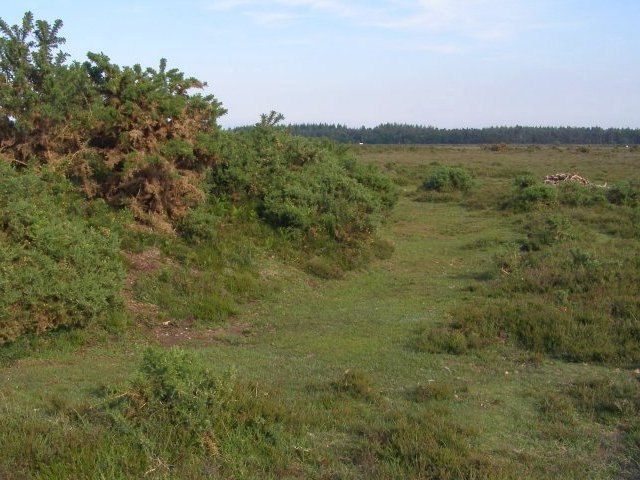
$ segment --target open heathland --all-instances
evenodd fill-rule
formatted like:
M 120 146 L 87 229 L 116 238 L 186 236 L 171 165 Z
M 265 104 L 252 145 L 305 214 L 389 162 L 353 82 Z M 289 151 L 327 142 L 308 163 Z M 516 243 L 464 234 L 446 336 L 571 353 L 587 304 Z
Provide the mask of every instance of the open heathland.
M 363 147 L 352 152 L 361 162 L 378 166 L 401 188 L 401 198 L 370 249 L 380 254 L 349 271 L 317 250 L 313 261 L 296 252 L 288 241 L 237 214 L 216 230 L 216 242 L 202 238 L 197 243 L 156 234 L 124 234 L 122 262 L 129 273 L 123 288 L 125 318 L 23 338 L 2 348 L 0 456 L 3 478 L 211 478 L 604 478 L 635 478 L 639 455 L 638 311 L 639 241 L 636 173 L 639 153 L 610 147 L 581 152 L 572 147 L 512 147 L 499 153 L 477 147 Z M 469 189 L 427 190 L 427 179 L 453 169 L 474 179 Z M 570 170 L 607 189 L 580 185 L 544 186 L 544 176 Z
M 256 478 L 343 479 L 626 479 L 640 476 L 640 152 L 636 146 L 347 146 L 297 136 L 279 125 L 283 116 L 273 111 L 248 130 L 223 131 L 216 122 L 225 111 L 214 97 L 195 93 L 205 84 L 159 62 L 159 69 L 115 66 L 105 54 L 88 54 L 87 62 L 69 62 L 61 51 L 60 22 L 36 21 L 28 12 L 19 26 L 0 25 L 0 479 Z

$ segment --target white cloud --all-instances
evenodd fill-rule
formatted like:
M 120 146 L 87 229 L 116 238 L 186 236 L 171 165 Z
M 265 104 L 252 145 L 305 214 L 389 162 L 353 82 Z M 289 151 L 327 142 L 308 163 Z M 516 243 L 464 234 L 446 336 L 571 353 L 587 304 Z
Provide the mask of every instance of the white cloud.
M 347 16 L 355 11 L 349 2 L 326 0 L 271 0 L 267 1 L 263 0 L 210 0 L 206 5 L 207 8 L 214 10 L 229 10 L 244 7 L 263 7 L 271 10 L 300 8 L 314 10 L 323 10 L 331 12 L 340 16 Z
M 281 12 L 250 11 L 245 13 L 245 15 L 253 20 L 256 24 L 271 26 L 281 26 L 292 23 L 300 16 L 293 13 Z
M 451 55 L 458 54 L 463 52 L 463 48 L 461 46 L 454 44 L 427 44 L 419 47 L 419 49 L 428 52 L 444 55 Z
M 276 23 L 281 20 L 291 21 L 296 17 L 306 16 L 312 12 L 323 12 L 355 25 L 401 31 L 413 31 L 423 33 L 450 33 L 484 41 L 500 40 L 511 37 L 522 31 L 543 28 L 540 22 L 540 15 L 545 7 L 546 1 L 504 0 L 381 0 L 377 2 L 354 0 L 208 0 L 207 8 L 218 10 L 241 10 L 259 23 Z
M 512 36 L 521 31 L 532 28 L 532 20 L 537 17 L 536 9 L 542 8 L 544 2 L 538 2 L 537 7 L 532 2 L 495 0 L 419 0 L 411 3 L 410 12 L 403 15 L 392 16 L 378 25 L 389 29 L 408 30 L 419 30 L 437 32 L 447 32 L 474 38 L 480 40 L 497 40 Z

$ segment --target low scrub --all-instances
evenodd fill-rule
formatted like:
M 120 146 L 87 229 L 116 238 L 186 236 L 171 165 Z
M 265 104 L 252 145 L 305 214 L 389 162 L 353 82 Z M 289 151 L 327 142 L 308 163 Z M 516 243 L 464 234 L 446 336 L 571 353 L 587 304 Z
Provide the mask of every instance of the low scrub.
M 391 412 L 383 418 L 387 426 L 363 432 L 364 440 L 355 461 L 361 464 L 367 478 L 385 479 L 390 478 L 440 479 L 444 480 L 465 479 L 487 479 L 514 478 L 509 472 L 491 458 L 471 448 L 470 441 L 474 432 L 459 426 L 441 416 L 428 412 L 415 415 Z
M 606 197 L 612 204 L 636 207 L 640 204 L 640 180 L 634 180 L 632 181 L 624 181 L 618 182 L 611 186 L 606 192 Z
M 593 378 L 584 380 L 579 380 L 570 384 L 566 391 L 567 396 L 571 399 L 577 411 L 600 423 L 618 422 L 621 418 L 632 418 L 640 412 L 640 383 L 635 379 L 630 378 L 622 380 L 616 380 L 609 378 Z
M 583 185 L 578 182 L 570 182 L 562 182 L 558 187 L 558 199 L 561 204 L 573 207 L 603 205 L 607 203 L 608 198 L 608 189 L 593 185 Z
M 119 256 L 119 238 L 117 233 L 105 227 L 93 227 L 85 217 L 86 205 L 73 192 L 69 182 L 53 174 L 31 170 L 19 173 L 6 163 L 0 162 L 0 308 L 0 343 L 12 340 L 24 333 L 45 331 L 65 326 L 84 326 L 114 310 L 121 308 L 120 291 L 123 285 L 125 271 Z
M 544 214 L 532 215 L 526 221 L 525 228 L 527 235 L 526 240 L 522 242 L 521 249 L 527 251 L 536 251 L 554 244 L 567 241 L 575 238 L 576 234 L 570 220 L 563 214 Z
M 291 416 L 281 403 L 261 392 L 257 396 L 255 388 L 238 381 L 231 375 L 220 377 L 212 375 L 197 358 L 179 349 L 161 350 L 150 349 L 145 354 L 137 377 L 123 393 L 113 392 L 101 410 L 105 421 L 111 424 L 111 430 L 120 434 L 134 453 L 143 457 L 149 469 L 160 458 L 168 473 L 182 471 L 195 463 L 212 471 L 218 470 L 232 476 L 241 472 L 245 461 L 248 469 L 253 470 L 282 468 L 291 458 Z
M 454 320 L 450 326 L 440 331 L 433 329 L 419 338 L 423 350 L 456 353 L 462 352 L 467 348 L 498 341 L 510 341 L 521 348 L 574 361 L 589 361 L 622 364 L 637 362 L 640 357 L 640 293 L 638 289 L 640 274 L 640 264 L 633 254 L 620 257 L 618 250 L 613 260 L 611 249 L 588 250 L 574 244 L 557 243 L 537 251 L 514 252 L 506 262 L 501 259 L 495 275 L 488 276 L 491 300 L 478 300 L 452 312 Z
M 539 354 L 546 354 L 572 361 L 601 362 L 620 365 L 632 364 L 640 359 L 640 282 L 640 259 L 636 253 L 637 247 L 633 188 L 630 183 L 608 189 L 571 183 L 554 186 L 544 184 L 531 175 L 522 175 L 516 179 L 514 192 L 502 206 L 523 214 L 518 219 L 526 235 L 522 241 L 496 249 L 492 267 L 475 278 L 486 281 L 483 290 L 485 297 L 453 311 L 454 322 L 440 329 L 431 329 L 420 334 L 416 339 L 418 348 L 425 351 L 458 354 L 489 343 L 506 342 Z
M 264 118 L 262 123 L 247 131 L 224 134 L 228 136 L 222 161 L 212 170 L 208 181 L 213 194 L 225 197 L 235 204 L 245 201 L 253 205 L 258 216 L 274 227 L 302 235 L 312 240 L 323 237 L 333 241 L 352 243 L 366 238 L 372 234 L 380 224 L 385 214 L 395 203 L 398 193 L 392 182 L 375 167 L 362 165 L 355 161 L 347 149 L 330 143 L 294 137 L 285 130 L 269 123 Z
M 444 353 L 457 355 L 466 353 L 469 347 L 469 339 L 464 333 L 456 329 L 446 327 L 441 328 L 428 328 L 420 332 L 415 341 L 415 350 L 432 353 Z
M 515 187 L 510 197 L 505 200 L 502 205 L 503 208 L 519 212 L 526 212 L 551 206 L 557 204 L 558 195 L 558 191 L 556 187 L 550 185 L 546 185 L 541 181 L 531 175 L 524 175 L 515 179 Z
M 281 478 L 281 472 L 288 470 L 300 472 L 300 477 L 306 477 L 296 449 L 305 448 L 305 439 L 297 418 L 277 397 L 257 386 L 240 381 L 231 373 L 222 376 L 212 374 L 198 358 L 179 349 L 148 349 L 134 378 L 124 386 L 106 388 L 99 392 L 99 404 L 69 403 L 63 400 L 56 401 L 52 409 L 16 410 L 0 419 L 0 440 L 3 446 L 0 474 L 5 478 L 188 478 L 194 479 L 220 478 Z
M 424 181 L 421 188 L 426 191 L 435 191 L 443 193 L 447 193 L 459 191 L 466 192 L 473 186 L 473 174 L 463 167 L 453 166 L 437 166 Z

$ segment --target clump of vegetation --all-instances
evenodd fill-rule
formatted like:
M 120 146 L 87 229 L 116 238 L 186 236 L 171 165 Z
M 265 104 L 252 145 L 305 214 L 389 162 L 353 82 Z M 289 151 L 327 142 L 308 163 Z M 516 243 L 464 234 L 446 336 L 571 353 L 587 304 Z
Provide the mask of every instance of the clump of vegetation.
M 473 174 L 463 167 L 453 166 L 437 166 L 424 181 L 421 188 L 426 191 L 449 192 L 454 192 L 456 191 L 465 192 L 469 191 L 473 184 Z
M 120 293 L 125 271 L 119 256 L 119 238 L 117 233 L 105 227 L 93 227 L 85 217 L 85 205 L 74 192 L 69 182 L 55 174 L 30 170 L 19 173 L 6 162 L 0 162 L 0 304 L 0 344 L 12 340 L 22 334 L 31 332 L 38 333 L 61 327 L 84 326 L 122 307 Z
M 429 381 L 428 383 L 418 385 L 413 392 L 411 396 L 415 401 L 422 402 L 432 400 L 450 400 L 458 397 L 458 393 L 465 392 L 468 390 L 467 385 L 460 385 L 456 382 L 450 381 Z
M 639 298 L 640 262 L 629 246 L 635 236 L 635 190 L 632 182 L 617 184 L 609 189 L 570 182 L 554 185 L 546 185 L 530 174 L 517 177 L 514 191 L 502 206 L 519 213 L 527 238 L 497 252 L 491 269 L 475 278 L 488 282 L 484 290 L 492 300 L 480 299 L 452 312 L 454 320 L 450 325 L 421 332 L 415 340 L 417 349 L 430 352 L 461 354 L 470 348 L 505 341 L 539 354 L 547 354 L 568 360 L 626 364 L 640 359 L 640 303 L 632 299 Z M 593 243 L 594 238 L 604 233 L 610 237 L 608 242 Z M 555 207 L 554 213 L 548 212 L 551 206 Z
M 453 311 L 454 322 L 442 330 L 429 331 L 418 340 L 426 351 L 454 352 L 498 341 L 510 341 L 522 348 L 574 361 L 588 361 L 624 364 L 640 359 L 640 308 L 638 284 L 640 265 L 637 256 L 631 253 L 622 255 L 618 249 L 613 259 L 611 247 L 589 250 L 575 240 L 555 240 L 560 222 L 555 222 L 550 231 L 545 225 L 541 238 L 533 237 L 524 244 L 527 248 L 497 259 L 496 274 L 488 276 L 491 300 L 479 300 Z
M 345 243 L 352 243 L 370 236 L 380 223 L 384 215 L 394 204 L 398 194 L 392 182 L 375 167 L 362 165 L 355 161 L 347 149 L 334 144 L 295 137 L 273 123 L 279 118 L 273 111 L 271 116 L 263 116 L 262 122 L 250 130 L 226 135 L 235 137 L 231 142 L 234 148 L 226 150 L 223 159 L 211 172 L 209 180 L 213 194 L 228 198 L 235 203 L 243 201 L 253 206 L 257 215 L 272 226 L 312 239 L 324 238 Z
M 640 203 L 640 181 L 637 180 L 633 181 L 622 181 L 616 183 L 606 190 L 606 196 L 610 203 L 616 205 L 620 205 L 632 207 L 637 207 Z
M 127 248 L 144 248 L 145 243 L 167 245 L 184 269 L 172 268 L 161 276 L 146 275 L 139 278 L 135 289 L 139 299 L 161 306 L 171 318 L 220 322 L 235 311 L 236 300 L 248 298 L 247 290 L 258 290 L 254 265 L 241 265 L 233 259 L 256 243 L 287 244 L 317 260 L 309 269 L 334 277 L 376 255 L 374 233 L 399 196 L 393 183 L 377 167 L 359 164 L 347 149 L 326 141 L 298 138 L 276 124 L 284 118 L 275 112 L 265 115 L 255 127 L 241 132 L 222 132 L 216 121 L 225 111 L 214 96 L 198 93 L 206 84 L 160 62 L 159 68 L 119 67 L 103 54 L 89 53 L 86 62 L 67 62 L 67 55 L 60 50 L 65 41 L 59 34 L 63 23 L 37 20 L 27 11 L 20 25 L 10 26 L 0 19 L 0 139 L 3 169 L 11 169 L 11 182 L 32 182 L 31 168 L 51 171 L 64 178 L 59 185 L 65 184 L 65 202 L 75 189 L 74 208 L 79 211 L 98 204 L 126 213 L 144 225 L 134 233 L 119 225 Z M 22 332 L 41 331 L 63 325 L 85 325 L 89 320 L 113 305 L 116 294 L 123 286 L 123 272 L 111 272 L 118 259 L 119 236 L 103 225 L 82 226 L 70 208 L 46 210 L 46 203 L 58 197 L 41 194 L 42 202 L 27 205 L 29 190 L 19 189 L 8 198 L 1 241 L 6 245 L 4 261 L 12 270 L 3 286 L 15 292 L 5 297 L 0 339 L 13 339 Z M 27 290 L 16 285 L 18 272 L 30 272 L 27 263 L 49 271 L 54 284 L 49 295 L 38 282 Z M 221 230 L 235 224 L 242 240 L 230 241 Z M 39 248 L 54 259 L 52 265 L 32 257 Z M 95 277 L 83 272 L 67 286 L 77 269 L 87 269 L 93 261 Z M 236 252 L 225 252 L 220 238 L 238 247 Z M 31 241 L 33 253 L 21 255 Z M 331 265 L 328 255 L 338 259 Z
M 573 207 L 604 205 L 607 201 L 607 189 L 601 187 L 590 185 L 583 185 L 578 182 L 573 182 L 564 182 L 558 185 L 558 199 L 561 204 Z
M 345 272 L 340 266 L 328 259 L 321 257 L 314 257 L 307 261 L 304 266 L 305 271 L 319 278 L 326 279 L 339 279 L 344 278 Z
M 212 95 L 189 94 L 189 89 L 202 89 L 206 83 L 186 76 L 176 69 L 168 69 L 163 58 L 158 70 L 136 66 L 123 68 L 113 64 L 105 54 L 89 53 L 87 62 L 66 63 L 68 55 L 59 49 L 66 40 L 58 35 L 63 23 L 57 19 L 53 25 L 41 20 L 35 21 L 31 12 L 26 12 L 21 25 L 11 27 L 2 20 L 0 27 L 3 37 L 0 46 L 0 81 L 4 86 L 1 101 L 0 139 L 12 162 L 21 165 L 31 159 L 58 169 L 80 183 L 88 197 L 99 195 L 115 206 L 128 206 L 140 220 L 155 226 L 168 228 L 170 223 L 183 217 L 189 207 L 203 200 L 203 196 L 196 183 L 204 168 L 214 162 L 215 156 L 211 144 L 218 130 L 216 119 L 226 111 Z
M 556 204 L 558 196 L 558 191 L 554 186 L 546 185 L 541 181 L 531 175 L 524 175 L 516 178 L 514 191 L 510 197 L 502 204 L 503 208 L 521 212 L 525 212 L 550 206 Z
M 244 385 L 231 375 L 217 377 L 210 373 L 197 358 L 178 349 L 160 350 L 149 349 L 144 355 L 138 376 L 123 393 L 113 392 L 102 409 L 104 420 L 112 424 L 111 429 L 119 433 L 132 450 L 131 455 L 138 451 L 148 466 L 152 466 L 155 459 L 161 459 L 170 471 L 178 472 L 194 462 L 202 467 L 218 468 L 230 473 L 239 466 L 232 463 L 243 457 L 251 464 L 250 458 L 259 455 L 261 466 L 253 465 L 253 469 L 265 468 L 275 469 L 290 460 L 289 453 L 292 431 L 290 423 L 292 418 L 283 405 L 262 392 L 256 395 L 255 387 Z
M 577 411 L 601 423 L 608 423 L 618 420 L 623 417 L 632 417 L 640 411 L 640 383 L 635 379 L 629 378 L 623 381 L 606 378 L 592 378 L 594 379 L 581 380 L 571 383 L 567 389 L 567 394 L 574 404 Z
M 553 214 L 549 215 L 543 214 L 535 214 L 528 217 L 525 227 L 527 234 L 527 239 L 521 245 L 521 249 L 525 251 L 531 250 L 536 251 L 554 244 L 560 242 L 571 240 L 575 235 L 574 230 L 568 218 L 561 214 Z
M 392 412 L 386 416 L 387 426 L 364 433 L 366 441 L 361 447 L 357 461 L 363 465 L 366 474 L 373 478 L 431 478 L 444 479 L 471 478 L 478 479 L 501 478 L 507 475 L 501 465 L 471 448 L 468 441 L 474 432 L 454 424 L 450 421 L 428 411 L 418 415 L 411 415 Z
M 21 26 L 10 27 L 3 21 L 0 25 L 3 37 L 0 47 L 0 79 L 5 86 L 1 100 L 0 139 L 11 162 L 22 165 L 31 158 L 56 168 L 80 184 L 88 197 L 99 195 L 115 207 L 128 207 L 138 219 L 160 230 L 171 231 L 187 214 L 189 209 L 205 201 L 208 192 L 201 185 L 207 171 L 213 192 L 253 202 L 260 216 L 274 226 L 311 233 L 323 232 L 340 241 L 347 241 L 372 232 L 380 221 L 382 213 L 394 203 L 395 195 L 392 183 L 375 168 L 358 165 L 344 150 L 329 143 L 298 138 L 274 126 L 284 117 L 274 112 L 265 116 L 257 127 L 245 133 L 221 132 L 216 121 L 225 111 L 213 95 L 191 94 L 190 90 L 203 88 L 206 84 L 175 69 L 168 69 L 164 58 L 157 70 L 137 65 L 123 68 L 110 62 L 106 55 L 89 53 L 87 62 L 66 64 L 67 55 L 59 50 L 65 39 L 58 35 L 63 22 L 35 21 L 31 13 L 26 13 Z
M 439 328 L 428 328 L 418 334 L 415 341 L 415 347 L 418 351 L 422 351 L 432 353 L 445 353 L 457 355 L 465 353 L 469 347 L 469 341 L 467 336 L 458 329 L 445 327 Z
M 361 399 L 370 401 L 375 399 L 378 395 L 373 386 L 373 383 L 369 376 L 364 372 L 357 370 L 347 369 L 339 379 L 332 383 L 332 386 L 336 392 L 342 393 L 357 399 Z
M 228 478 L 256 477 L 276 478 L 281 471 L 290 468 L 303 471 L 295 450 L 305 442 L 296 416 L 276 397 L 254 384 L 243 383 L 232 374 L 213 375 L 198 358 L 179 349 L 148 349 L 144 354 L 136 377 L 125 386 L 108 388 L 100 392 L 101 400 L 98 405 L 78 404 L 59 402 L 54 414 L 18 411 L 2 419 L 2 427 L 21 426 L 14 430 L 12 449 L 17 436 L 32 447 L 19 451 L 5 451 L 5 457 L 15 461 L 13 473 L 22 473 L 25 458 L 38 468 L 28 472 L 42 478 L 88 478 L 97 476 L 110 477 L 142 478 L 153 474 L 153 478 L 209 478 L 213 475 Z M 43 417 L 48 420 L 46 433 L 36 427 Z M 35 442 L 36 437 L 49 440 Z

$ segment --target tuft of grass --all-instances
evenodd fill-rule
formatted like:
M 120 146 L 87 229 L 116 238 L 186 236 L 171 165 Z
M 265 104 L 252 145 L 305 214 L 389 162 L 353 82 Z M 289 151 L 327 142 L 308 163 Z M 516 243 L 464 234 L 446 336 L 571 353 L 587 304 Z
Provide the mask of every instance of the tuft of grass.
M 332 382 L 331 386 L 337 393 L 344 394 L 356 399 L 371 401 L 375 400 L 378 396 L 371 379 L 369 375 L 362 371 L 358 370 L 346 369 L 338 380 Z
M 429 328 L 420 332 L 415 340 L 414 347 L 419 351 L 433 353 L 445 353 L 457 355 L 463 354 L 468 350 L 469 346 L 468 338 L 462 331 L 447 327 Z
M 391 258 L 395 250 L 395 246 L 393 242 L 385 239 L 375 238 L 371 243 L 370 248 L 372 252 L 375 257 L 381 260 L 387 260 Z
M 636 416 L 640 411 L 640 383 L 635 379 L 628 379 L 624 381 L 607 378 L 594 378 L 575 381 L 567 388 L 567 393 L 573 402 L 577 411 L 598 422 L 605 423 L 615 422 L 621 418 Z
M 322 279 L 328 280 L 331 279 L 335 280 L 344 278 L 345 273 L 339 265 L 331 259 L 320 257 L 313 257 L 306 262 L 303 269 L 308 273 Z
M 359 449 L 356 459 L 368 478 L 429 478 L 451 480 L 464 478 L 487 479 L 511 478 L 507 469 L 495 461 L 470 447 L 469 440 L 475 433 L 471 430 L 457 425 L 438 415 L 427 411 L 417 415 L 394 412 L 386 415 L 384 427 L 376 428 L 363 432 L 364 440 Z
M 457 399 L 459 393 L 466 392 L 468 389 L 467 385 L 459 385 L 455 383 L 442 381 L 431 381 L 425 384 L 419 384 L 412 393 L 411 398 L 418 402 L 422 402 L 432 400 L 438 400 L 440 401 Z
M 575 407 L 570 397 L 562 393 L 552 392 L 542 398 L 539 404 L 539 409 L 546 420 L 552 423 L 559 423 L 567 425 L 571 425 L 574 421 Z

